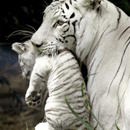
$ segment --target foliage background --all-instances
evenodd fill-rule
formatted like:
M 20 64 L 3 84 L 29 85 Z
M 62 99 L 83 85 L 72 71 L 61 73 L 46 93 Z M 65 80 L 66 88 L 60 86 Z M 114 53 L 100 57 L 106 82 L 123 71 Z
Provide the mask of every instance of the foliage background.
M 6 2 L 5 3 L 1 3 L 1 7 L 0 25 L 0 43 L 3 42 L 13 42 L 18 41 L 22 38 L 18 36 L 12 37 L 7 40 L 6 40 L 8 35 L 12 33 L 13 31 L 20 30 L 30 30 L 30 28 L 26 25 L 30 25 L 32 26 L 37 30 L 40 25 L 42 22 L 42 13 L 47 5 L 51 3 L 52 0 L 35 1 L 31 2 L 27 1 L 16 1 L 10 0 L 12 1 L 6 0 Z M 130 17 L 130 1 L 126 0 L 109 0 L 112 2 L 116 5 L 123 9 Z

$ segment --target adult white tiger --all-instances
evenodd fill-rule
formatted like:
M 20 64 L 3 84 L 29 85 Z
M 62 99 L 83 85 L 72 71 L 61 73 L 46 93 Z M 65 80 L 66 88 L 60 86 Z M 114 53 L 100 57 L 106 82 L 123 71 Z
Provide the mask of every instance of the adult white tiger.
M 26 93 L 26 102 L 30 107 L 34 107 L 38 106 L 41 102 L 42 97 L 41 99 L 42 90 L 47 87 L 49 92 L 49 96 L 46 103 L 45 108 L 45 113 L 47 121 L 47 123 L 40 123 L 40 124 L 36 126 L 36 130 L 58 130 L 62 130 L 60 129 L 67 130 L 86 130 L 85 126 L 72 114 L 65 101 L 65 94 L 67 97 L 68 101 L 72 107 L 81 118 L 85 120 L 85 122 L 89 123 L 89 112 L 82 96 L 81 87 L 81 86 L 83 82 L 82 74 L 81 74 L 79 66 L 75 58 L 69 50 L 65 49 L 59 50 L 59 54 L 57 56 L 55 48 L 56 50 L 55 44 L 49 44 L 45 45 L 44 43 L 44 48 L 43 53 L 38 56 L 39 53 L 29 40 L 28 42 L 22 43 L 14 43 L 12 47 L 19 55 L 20 66 L 23 68 L 22 64 L 24 64 L 24 69 L 22 69 L 22 73 L 26 72 L 28 77 L 30 73 L 31 75 L 29 86 L 29 87 Z M 86 96 L 87 100 L 88 99 L 88 95 L 86 90 L 86 86 L 84 84 L 84 92 Z M 52 57 L 52 54 L 56 56 Z M 29 65 L 31 68 L 33 69 L 29 69 Z
M 89 77 L 87 86 L 90 97 L 90 102 L 92 109 L 94 113 L 105 130 L 115 130 L 115 119 L 117 122 L 117 124 L 121 130 L 130 130 L 130 67 L 130 63 L 129 59 L 130 53 L 130 45 L 129 47 L 130 39 L 130 18 L 120 9 L 111 3 L 106 0 L 103 1 L 99 0 L 60 0 L 58 1 L 52 2 L 50 6 L 45 9 L 44 15 L 43 22 L 41 26 L 34 34 L 31 39 L 32 43 L 36 45 L 40 50 L 45 42 L 46 43 L 54 42 L 58 43 L 58 46 L 64 46 L 74 51 L 76 54 L 86 65 L 90 74 L 97 73 L 97 74 Z M 93 118 L 91 118 L 91 124 L 95 130 L 100 130 L 101 128 Z M 117 108 L 118 109 L 118 113 L 116 117 Z M 119 104 L 119 110 L 118 108 Z

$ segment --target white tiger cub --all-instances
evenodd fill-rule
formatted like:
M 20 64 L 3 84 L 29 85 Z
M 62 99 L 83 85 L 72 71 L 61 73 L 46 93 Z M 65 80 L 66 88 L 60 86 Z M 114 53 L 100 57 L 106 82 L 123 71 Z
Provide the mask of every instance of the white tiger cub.
M 81 85 L 83 82 L 82 74 L 81 74 L 79 66 L 75 58 L 69 50 L 63 49 L 64 50 L 59 50 L 59 54 L 53 57 L 52 58 L 51 53 L 48 55 L 41 54 L 36 58 L 31 59 L 34 63 L 30 65 L 34 65 L 32 72 L 30 72 L 31 75 L 29 87 L 26 93 L 26 100 L 27 104 L 31 107 L 35 107 L 40 104 L 41 100 L 41 97 L 42 89 L 47 86 L 49 93 L 49 97 L 46 102 L 45 111 L 45 112 L 47 123 L 40 123 L 40 124 L 36 126 L 36 130 L 42 129 L 47 130 L 86 130 L 85 126 L 74 116 L 68 107 L 65 101 L 65 94 L 67 97 L 68 101 L 70 105 L 81 118 L 85 120 L 85 122 L 89 122 L 89 112 L 84 102 L 81 91 Z M 25 47 L 25 52 L 23 50 L 22 53 L 23 55 L 26 51 L 36 54 L 37 55 L 39 54 L 34 51 L 37 51 L 33 46 L 31 42 L 26 42 L 22 44 L 18 43 L 14 43 L 12 47 L 20 56 L 21 54 L 20 48 L 23 46 Z M 86 90 L 86 86 L 84 84 L 84 92 L 86 96 L 87 100 L 88 99 L 88 95 Z M 52 50 L 52 49 L 55 50 L 55 48 L 53 49 L 52 45 L 49 45 L 52 47 L 47 47 Z M 26 59 L 28 57 L 28 60 L 30 60 L 29 56 L 26 55 Z M 21 60 L 19 61 L 24 60 L 23 56 Z M 26 64 L 27 60 L 24 62 Z M 72 88 L 70 88 L 74 86 L 76 87 Z M 27 49 L 26 47 L 26 43 L 27 45 Z M 26 69 L 26 65 L 24 66 Z

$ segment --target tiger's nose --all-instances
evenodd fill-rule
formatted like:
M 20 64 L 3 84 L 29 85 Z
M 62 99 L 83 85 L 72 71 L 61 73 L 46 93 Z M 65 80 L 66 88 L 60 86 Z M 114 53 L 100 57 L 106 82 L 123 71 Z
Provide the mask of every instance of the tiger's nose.
M 43 40 L 42 35 L 41 37 L 39 33 L 39 35 L 36 33 L 34 33 L 30 41 L 31 41 L 32 44 L 37 47 L 41 47 L 43 44 Z
M 38 48 L 42 46 L 44 43 L 44 45 L 47 44 L 47 40 L 46 39 L 38 40 L 38 41 L 31 39 L 31 43 Z
M 39 38 L 39 40 L 32 38 L 31 37 L 31 42 L 34 46 L 39 47 L 40 47 L 44 44 L 43 43 Z
M 38 48 L 42 46 L 44 44 L 42 43 L 38 44 L 32 41 L 31 42 L 32 44 Z

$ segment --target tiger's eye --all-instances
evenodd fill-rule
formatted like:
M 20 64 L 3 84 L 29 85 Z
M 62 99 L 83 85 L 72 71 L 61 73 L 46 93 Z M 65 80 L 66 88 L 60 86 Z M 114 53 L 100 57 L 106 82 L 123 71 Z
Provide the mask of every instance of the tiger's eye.
M 60 20 L 58 21 L 58 25 L 60 25 L 60 26 L 64 24 L 64 22 Z

